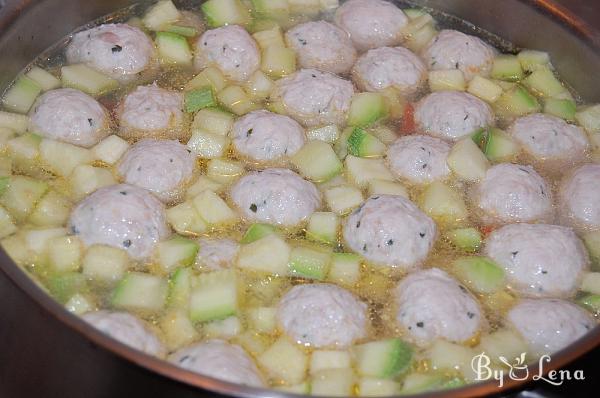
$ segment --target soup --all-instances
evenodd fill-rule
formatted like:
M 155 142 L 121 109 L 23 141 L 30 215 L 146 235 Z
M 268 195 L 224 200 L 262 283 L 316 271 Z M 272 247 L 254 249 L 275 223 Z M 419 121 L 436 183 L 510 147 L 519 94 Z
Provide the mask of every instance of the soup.
M 433 10 L 402 7 L 381 0 L 319 1 L 211 0 L 187 9 L 163 0 L 144 10 L 125 9 L 82 28 L 31 63 L 4 93 L 1 120 L 0 236 L 3 249 L 64 307 L 121 342 L 195 372 L 235 383 L 313 395 L 384 396 L 453 388 L 479 380 L 471 361 L 483 352 L 490 360 L 490 368 L 508 368 L 560 350 L 596 326 L 600 300 L 600 224 L 599 106 L 585 104 L 555 72 L 547 52 L 517 49 L 488 34 Z

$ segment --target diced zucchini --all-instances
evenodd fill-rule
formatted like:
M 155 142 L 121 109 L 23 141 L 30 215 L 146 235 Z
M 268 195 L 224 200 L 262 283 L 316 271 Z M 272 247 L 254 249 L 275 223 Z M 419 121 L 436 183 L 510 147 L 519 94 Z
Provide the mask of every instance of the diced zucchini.
M 77 271 L 80 269 L 82 261 L 83 247 L 81 242 L 76 236 L 58 236 L 48 240 L 48 258 L 49 266 L 55 271 L 60 272 Z
M 94 159 L 92 152 L 88 149 L 65 143 L 49 139 L 43 139 L 40 144 L 40 155 L 43 162 L 54 172 L 64 177 L 70 176 L 74 169 L 79 165 L 92 163 Z
M 41 86 L 42 91 L 46 91 L 58 88 L 61 86 L 61 81 L 56 77 L 52 74 L 41 68 L 34 65 L 26 74 L 27 77 L 36 83 L 40 88 Z
M 77 315 L 81 315 L 87 312 L 95 310 L 95 306 L 93 302 L 90 298 L 85 295 L 77 293 L 72 296 L 68 300 L 65 304 L 65 307 L 68 311 Z
M 235 223 L 239 220 L 237 214 L 228 206 L 226 202 L 215 193 L 209 190 L 205 190 L 192 200 L 193 205 L 200 216 L 209 226 L 221 226 Z
M 74 199 L 78 200 L 103 187 L 118 183 L 117 182 L 112 173 L 106 168 L 95 167 L 88 165 L 78 165 L 73 171 L 70 177 L 71 192 Z
M 323 280 L 327 274 L 331 259 L 331 251 L 314 247 L 307 247 L 299 246 L 292 249 L 289 261 L 289 271 L 291 276 L 310 279 Z
M 407 189 L 401 184 L 396 182 L 377 179 L 369 181 L 369 185 L 368 192 L 370 196 L 377 195 L 395 195 L 402 196 L 407 198 L 409 197 Z
M 167 281 L 163 278 L 151 274 L 136 272 L 131 272 L 122 279 L 117 286 L 114 292 L 111 303 L 116 308 L 132 311 L 155 312 L 161 311 L 165 306 L 168 289 Z
M 583 277 L 580 286 L 580 290 L 584 292 L 600 295 L 600 272 L 586 272 Z
M 198 334 L 192 323 L 186 313 L 180 309 L 175 309 L 168 312 L 160 319 L 159 324 L 164 336 L 167 347 L 171 352 L 189 344 L 196 340 L 198 338 Z
M 388 87 L 378 92 L 384 97 L 386 102 L 386 106 L 388 111 L 388 118 L 395 120 L 400 119 L 403 117 L 407 103 L 407 100 L 402 94 L 399 90 L 394 87 Z
M 101 282 L 115 282 L 121 278 L 129 267 L 130 263 L 129 257 L 125 251 L 114 247 L 99 245 L 92 245 L 87 250 L 82 261 L 82 271 L 85 276 L 91 279 Z
M 17 228 L 10 215 L 4 207 L 0 206 L 0 239 L 11 235 L 17 231 Z
M 204 88 L 186 91 L 184 95 L 184 107 L 186 112 L 190 113 L 194 113 L 204 108 L 215 107 L 217 103 L 213 93 L 212 88 L 208 87 L 204 87 Z
M 413 20 L 426 14 L 427 14 L 427 11 L 421 8 L 407 8 L 409 9 L 404 9 L 402 10 L 410 20 Z
M 238 86 L 228 86 L 220 92 L 217 95 L 219 102 L 227 109 L 237 115 L 243 115 L 251 111 L 256 109 L 256 106 L 242 88 Z
M 175 271 L 169 281 L 169 291 L 167 300 L 169 307 L 188 310 L 189 306 L 189 302 L 191 294 L 193 273 L 192 268 L 188 267 L 186 268 L 180 268 Z
M 360 277 L 360 271 L 361 259 L 358 255 L 351 253 L 333 253 L 332 256 L 331 264 L 328 276 L 328 280 L 337 283 L 348 286 L 352 286 L 357 283 Z
M 490 74 L 492 78 L 511 82 L 515 82 L 519 81 L 523 78 L 524 74 L 522 69 L 521 64 L 517 57 L 513 55 L 498 55 L 494 60 L 492 69 Z
M 255 223 L 250 226 L 245 233 L 240 242 L 240 243 L 245 244 L 251 243 L 261 239 L 269 235 L 277 235 L 277 229 L 273 226 L 269 224 Z
M 330 245 L 334 245 L 337 244 L 338 238 L 338 232 L 340 225 L 339 217 L 335 213 L 329 212 L 315 212 L 310 216 L 306 230 L 306 237 L 311 240 Z
M 500 129 L 494 128 L 490 128 L 487 132 L 484 149 L 484 152 L 489 161 L 496 162 L 509 160 L 518 154 L 519 150 L 519 146 L 510 136 Z
M 448 342 L 440 339 L 434 342 L 427 353 L 433 370 L 445 371 L 459 370 L 466 380 L 474 380 L 475 376 L 475 372 L 471 365 L 473 359 L 477 353 L 471 348 L 461 345 Z
M 401 384 L 393 380 L 381 379 L 368 377 L 364 377 L 360 379 L 358 386 L 359 393 L 361 397 L 378 397 L 395 396 L 400 394 L 401 388 Z
M 369 342 L 355 346 L 353 350 L 356 360 L 357 371 L 364 376 L 371 376 L 386 379 L 393 378 L 407 370 L 410 366 L 412 362 L 413 350 L 410 345 L 398 338 Z
M 229 339 L 236 336 L 241 333 L 242 327 L 241 323 L 238 317 L 234 316 L 231 316 L 224 319 L 211 321 L 207 323 L 203 324 L 202 329 L 203 333 L 203 337 L 207 339 L 218 338 L 225 339 Z
M 381 141 L 361 128 L 356 127 L 352 129 L 352 132 L 347 140 L 348 153 L 355 156 L 362 157 L 380 157 L 384 154 L 386 147 Z
M 16 133 L 16 132 L 9 128 L 4 127 L 0 127 L 0 150 L 2 150 L 6 148 L 6 143 L 10 140 L 15 137 Z M 7 157 L 3 157 L 4 160 Z
M 347 124 L 351 126 L 360 126 L 358 127 L 368 126 L 386 117 L 387 115 L 387 101 L 381 94 L 377 93 L 364 92 L 356 94 L 353 96 L 348 114 Z
M 175 24 L 167 24 L 162 26 L 159 30 L 180 35 L 189 38 L 195 37 L 199 34 L 198 29 L 192 26 L 186 26 Z
M 237 265 L 239 268 L 265 272 L 276 275 L 287 275 L 288 271 L 288 263 L 290 258 L 291 250 L 290 246 L 278 235 L 270 234 L 250 243 L 242 246 L 238 254 L 237 261 Z
M 94 146 L 91 150 L 95 158 L 96 158 L 107 164 L 112 165 L 116 163 L 127 150 L 129 147 L 129 143 L 116 135 L 110 135 L 104 139 Z
M 309 367 L 309 372 L 311 375 L 326 369 L 347 369 L 352 367 L 351 354 L 347 351 L 319 350 L 317 350 L 312 353 Z
M 432 23 L 427 23 L 422 25 L 419 29 L 413 30 L 408 34 L 404 43 L 405 47 L 416 53 L 420 53 L 427 45 L 438 33 Z M 426 16 L 422 16 L 417 18 L 413 22 L 417 22 L 421 18 Z
M 303 381 L 307 372 L 308 362 L 308 358 L 302 349 L 295 344 L 288 341 L 286 337 L 282 336 L 270 347 L 257 358 L 259 364 L 267 373 L 270 377 L 281 380 L 291 385 L 299 383 Z
M 6 208 L 16 222 L 24 220 L 33 210 L 38 202 L 46 192 L 48 188 L 47 183 L 25 176 L 13 176 L 8 180 L 3 180 L 4 182 L 8 181 L 8 186 L 5 188 L 0 197 L 0 204 Z
M 240 0 L 208 0 L 202 4 L 201 9 L 208 24 L 212 28 L 227 25 L 247 25 L 250 21 L 250 16 L 248 10 Z
M 600 231 L 595 232 L 585 233 L 582 237 L 586 247 L 589 253 L 592 264 L 596 269 L 600 270 Z
M 449 388 L 455 388 L 464 385 L 464 381 L 456 377 L 452 377 L 439 372 L 432 372 L 428 373 L 412 373 L 405 377 L 401 391 L 401 395 L 415 394 L 425 392 Z
M 27 130 L 29 123 L 29 118 L 27 115 L 23 115 L 15 113 L 0 111 L 0 127 L 5 128 L 9 128 L 18 133 L 23 133 Z
M 578 110 L 575 116 L 575 120 L 586 130 L 590 133 L 600 133 L 600 104 L 599 104 L 586 107 Z
M 576 109 L 576 105 L 574 101 L 569 99 L 564 99 L 548 98 L 544 100 L 544 105 L 543 112 L 563 119 L 567 121 L 575 121 Z
M 50 294 L 58 301 L 64 304 L 74 295 L 85 290 L 86 286 L 85 278 L 82 274 L 75 272 L 67 272 L 53 275 L 48 278 L 46 285 Z
M 366 188 L 371 180 L 376 179 L 390 181 L 395 181 L 394 177 L 386 166 L 383 159 L 373 159 L 361 158 L 349 155 L 345 158 L 345 163 L 347 174 L 347 176 L 351 182 L 361 188 Z
M 523 80 L 523 84 L 533 92 L 541 96 L 548 97 L 554 97 L 561 94 L 567 90 L 550 69 L 538 69 L 531 73 L 528 77 Z
M 522 50 L 517 56 L 520 62 L 523 69 L 528 72 L 532 72 L 539 69 L 548 67 L 550 62 L 550 57 L 548 53 L 540 51 L 532 50 Z
M 577 299 L 577 303 L 595 315 L 600 314 L 600 295 L 592 294 L 587 294 Z
M 160 242 L 157 246 L 157 260 L 162 270 L 168 273 L 179 267 L 186 267 L 191 265 L 194 263 L 199 247 L 198 243 L 192 240 L 180 236 L 176 236 L 165 241 Z
M 181 18 L 181 13 L 177 9 L 171 0 L 161 0 L 147 10 L 142 19 L 143 24 L 147 29 L 155 31 L 159 30 L 162 26 L 176 21 Z
M 252 74 L 246 83 L 246 90 L 249 95 L 254 99 L 259 100 L 263 100 L 269 97 L 275 83 L 263 72 L 261 70 L 257 70 L 254 74 Z
M 277 309 L 274 307 L 257 307 L 255 308 L 250 308 L 247 313 L 249 322 L 253 330 L 255 330 L 259 333 L 265 333 L 270 334 L 276 331 L 277 326 L 276 317 L 276 313 Z
M 197 279 L 195 288 L 193 287 L 190 298 L 190 319 L 194 322 L 204 322 L 223 319 L 237 314 L 239 310 L 238 303 L 238 297 L 237 278 L 234 270 L 225 270 L 201 274 Z
M 503 89 L 498 85 L 492 81 L 483 77 L 476 75 L 469 83 L 467 90 L 470 94 L 474 95 L 489 103 L 493 103 L 497 101 L 500 96 L 502 95 Z
M 227 136 L 232 128 L 234 122 L 234 118 L 232 114 L 218 108 L 214 108 L 205 108 L 198 111 L 195 116 L 192 125 L 192 129 L 200 129 L 215 134 L 223 136 Z
M 284 38 L 280 26 L 274 26 L 273 28 L 266 30 L 256 32 L 252 35 L 260 47 L 263 51 L 270 47 L 274 46 L 281 47 L 285 47 Z
M 235 337 L 234 341 L 241 346 L 252 355 L 256 357 L 266 351 L 270 343 L 270 339 L 266 336 L 248 330 L 241 333 Z
M 186 199 L 192 199 L 205 190 L 209 190 L 218 193 L 222 192 L 224 185 L 221 183 L 213 180 L 203 175 L 198 177 L 195 183 L 188 187 L 186 193 Z
M 214 93 L 216 93 L 222 90 L 227 86 L 227 82 L 225 77 L 220 70 L 215 67 L 210 66 L 206 68 L 192 79 L 186 83 L 185 90 L 201 89 L 205 87 L 211 87 Z
M 317 396 L 340 397 L 347 397 L 352 395 L 354 391 L 355 377 L 353 370 L 350 368 L 345 368 L 343 369 L 327 369 L 314 373 L 311 378 L 311 395 Z
M 169 223 L 177 233 L 185 235 L 193 234 L 191 235 L 200 234 L 206 232 L 208 228 L 207 224 L 198 213 L 191 201 L 187 201 L 166 210 L 167 220 Z
M 78 89 L 91 95 L 99 95 L 112 90 L 118 87 L 119 83 L 115 80 L 83 64 L 64 65 L 61 69 L 61 78 L 63 86 Z
M 528 351 L 527 343 L 523 339 L 518 333 L 510 329 L 502 328 L 488 334 L 485 334 L 481 337 L 479 345 L 476 350 L 478 352 L 483 352 L 494 362 L 501 364 L 500 357 L 509 358 L 518 358 L 523 353 Z
M 458 69 L 449 69 L 447 70 L 433 70 L 429 72 L 429 86 L 431 91 L 444 91 L 448 90 L 461 91 L 466 91 L 466 83 L 464 75 L 462 71 Z
M 4 107 L 9 111 L 21 113 L 27 113 L 43 89 L 34 81 L 28 77 L 22 76 L 7 90 L 2 100 Z
M 296 167 L 302 176 L 316 182 L 321 182 L 329 180 L 339 174 L 342 170 L 343 166 L 330 144 L 322 141 L 310 141 L 303 146 L 297 153 L 292 156 L 291 160 L 292 164 Z
M 458 191 L 439 181 L 435 181 L 427 186 L 421 197 L 421 206 L 423 211 L 438 222 L 443 224 L 458 225 L 468 218 L 468 211 L 465 202 Z
M 245 171 L 243 164 L 237 161 L 230 160 L 224 159 L 211 159 L 207 165 L 207 170 L 206 175 L 210 178 L 216 181 L 224 184 L 228 184 L 233 182 L 239 178 Z
M 291 12 L 295 14 L 301 14 L 308 15 L 315 14 L 319 12 L 321 6 L 320 1 L 322 0 L 288 0 L 290 7 Z
M 464 251 L 471 252 L 475 252 L 479 250 L 482 244 L 482 235 L 477 228 L 470 227 L 468 228 L 462 228 L 454 229 L 450 231 L 446 234 L 446 238 L 455 246 Z
M 348 185 L 341 185 L 330 188 L 325 191 L 325 198 L 329 209 L 333 212 L 339 215 L 344 215 L 350 213 L 355 208 L 359 206 L 364 200 L 363 196 L 361 191 L 355 187 Z
M 475 182 L 484 178 L 487 170 L 489 167 L 489 162 L 485 155 L 471 138 L 466 138 L 454 144 L 447 158 L 447 164 L 453 172 L 463 180 Z
M 0 157 L 0 178 L 4 178 L 9 176 L 12 174 L 13 160 L 9 157 Z M 1 194 L 1 190 L 0 188 L 0 192 Z
M 39 154 L 39 148 L 42 138 L 35 134 L 27 133 L 8 140 L 6 145 L 15 161 L 31 161 L 37 158 Z
M 191 66 L 192 62 L 192 52 L 186 37 L 170 32 L 157 32 L 155 40 L 161 63 L 169 65 Z M 188 99 L 186 95 L 186 111 L 189 112 Z
M 433 25 L 435 22 L 432 16 L 427 13 L 421 15 L 409 20 L 409 22 L 403 29 L 404 34 L 407 38 L 414 33 L 418 31 L 423 27 L 429 25 Z
M 326 142 L 331 144 L 336 142 L 340 135 L 338 125 L 330 125 L 307 130 L 306 135 L 309 140 L 318 140 Z
M 311 390 L 311 386 L 309 382 L 308 381 L 304 381 L 304 382 L 292 385 L 285 385 L 273 387 L 276 390 L 289 393 L 295 394 L 306 395 L 310 395 Z
M 33 229 L 25 231 L 24 238 L 29 249 L 35 254 L 42 255 L 47 255 L 49 246 L 48 248 L 49 241 L 53 238 L 58 237 L 65 236 L 67 232 L 65 228 L 43 228 L 39 229 Z
M 457 278 L 470 288 L 476 292 L 486 294 L 493 293 L 503 288 L 505 283 L 505 277 L 504 270 L 491 260 L 485 257 L 462 257 L 453 261 L 452 266 L 452 271 L 456 274 Z
M 516 84 L 512 89 L 503 93 L 494 105 L 496 110 L 501 116 L 508 117 L 516 117 L 538 112 L 539 112 L 541 108 L 539 103 L 536 98 L 532 95 L 524 88 Z
M 278 46 L 272 45 L 263 50 L 261 65 L 261 70 L 267 75 L 276 79 L 286 76 L 296 71 L 296 54 L 292 49 L 282 46 Z
M 227 136 L 216 134 L 199 129 L 194 129 L 190 138 L 186 146 L 200 158 L 205 159 L 212 159 L 219 158 L 226 154 L 230 144 L 230 140 Z
M 287 0 L 251 0 L 253 7 L 255 13 L 260 16 L 265 17 L 286 17 L 289 13 L 289 5 Z
M 374 136 L 378 139 L 383 143 L 387 145 L 391 144 L 398 139 L 398 135 L 395 130 L 391 127 L 383 125 L 378 125 L 368 128 L 366 131 Z

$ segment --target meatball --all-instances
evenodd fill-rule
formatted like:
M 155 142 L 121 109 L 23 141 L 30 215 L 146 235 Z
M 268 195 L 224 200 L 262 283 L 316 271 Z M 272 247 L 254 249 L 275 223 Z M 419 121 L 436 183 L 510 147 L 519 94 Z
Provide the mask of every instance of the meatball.
M 518 118 L 509 129 L 509 133 L 522 145 L 526 152 L 535 158 L 546 162 L 551 161 L 561 163 L 569 161 L 575 161 L 584 158 L 589 145 L 589 143 L 586 133 L 580 127 L 570 124 L 559 118 L 551 115 L 541 114 L 535 114 Z
M 434 243 L 437 233 L 437 228 L 435 222 L 421 211 L 415 204 L 408 199 L 400 196 L 385 195 L 372 196 L 348 217 L 343 229 L 343 236 L 349 248 L 358 253 L 368 260 L 385 266 L 404 268 L 413 268 L 425 260 Z
M 107 112 L 94 98 L 77 90 L 64 88 L 49 91 L 41 95 L 36 101 L 30 113 L 29 130 L 44 137 L 84 147 L 91 147 L 110 134 L 110 120 Z
M 312 127 L 330 124 L 336 124 L 341 125 L 345 123 L 347 114 L 354 91 L 352 83 L 333 74 L 310 69 L 303 69 L 276 81 L 274 90 L 271 95 L 271 101 L 276 102 L 280 101 L 285 108 L 289 115 L 305 126 Z
M 386 46 L 392 46 L 400 44 L 403 40 L 403 29 L 408 23 L 408 19 L 403 11 L 390 2 L 378 0 L 351 0 L 343 3 L 337 10 L 335 14 L 335 23 L 349 34 L 351 39 L 356 47 L 359 51 Z
M 423 51 L 422 55 L 430 70 L 435 70 L 458 69 L 462 71 L 466 79 L 470 80 L 476 75 L 488 76 L 491 71 L 496 51 L 494 48 L 475 36 L 468 35 L 455 30 L 442 30 L 438 34 L 428 45 Z
M 156 57 L 154 44 L 150 38 L 138 28 L 124 24 L 106 24 L 76 33 L 66 50 L 66 55 L 68 63 L 84 63 L 111 77 L 123 81 L 127 81 L 137 77 L 137 74 L 156 64 Z
M 600 230 L 600 164 L 587 164 L 577 169 L 568 176 L 562 183 L 559 192 L 559 211 L 564 222 L 569 224 L 576 228 L 583 230 Z
M 236 257 L 239 250 L 239 246 L 238 243 L 230 239 L 214 239 L 204 238 L 199 241 L 200 245 L 196 260 L 196 265 L 208 269 L 217 270 L 231 267 Z
M 346 73 L 351 69 L 356 59 L 356 51 L 347 33 L 331 23 L 324 21 L 318 21 L 316 22 L 308 22 L 295 26 L 286 33 L 285 37 L 287 45 L 296 52 L 299 64 L 303 68 L 313 68 L 328 72 L 341 74 Z
M 232 344 L 222 340 L 213 339 L 183 348 L 170 355 L 169 360 L 181 367 L 196 373 L 233 383 L 241 384 L 256 387 L 264 387 L 265 383 L 255 364 L 249 355 L 240 346 Z
M 475 201 L 478 207 L 483 213 L 483 221 L 490 223 L 502 223 L 529 222 L 539 220 L 549 221 L 553 214 L 551 191 L 545 181 L 532 167 L 506 163 L 494 165 L 487 171 L 485 177 L 475 189 Z
M 198 40 L 195 45 L 196 51 L 194 63 L 197 71 L 211 65 L 217 66 L 227 78 L 237 82 L 244 82 L 260 67 L 260 51 L 255 41 L 244 28 L 236 25 L 230 25 L 206 31 Z
M 587 312 L 571 302 L 557 299 L 524 299 L 510 310 L 507 316 L 508 321 L 524 338 L 535 355 L 551 354 L 564 348 L 584 335 L 594 327 L 596 323 Z
M 393 48 L 389 47 L 384 47 L 370 50 L 359 58 L 353 68 L 352 73 L 353 79 L 356 84 L 361 90 L 375 92 L 391 87 L 396 89 L 405 96 L 410 96 L 416 93 L 423 85 L 427 79 L 427 68 L 421 59 L 416 55 L 406 48 L 400 47 Z
M 111 312 L 102 310 L 98 311 L 85 313 L 82 318 L 97 329 L 122 343 L 147 354 L 163 358 L 166 353 L 166 349 L 154 333 L 149 328 L 145 322 L 128 313 L 122 312 Z
M 441 91 L 430 94 L 417 103 L 415 108 L 414 117 L 416 125 L 424 132 L 433 136 L 448 140 L 457 140 L 476 131 L 478 129 L 493 124 L 494 118 L 491 108 L 484 102 L 471 94 L 455 91 Z
M 512 224 L 494 231 L 486 238 L 484 253 L 504 268 L 508 283 L 511 289 L 523 295 L 531 297 L 571 297 L 577 289 L 583 274 L 588 268 L 588 254 L 583 244 L 574 232 L 569 228 L 561 226 L 541 224 Z
M 287 226 L 295 226 L 304 220 L 321 206 L 321 195 L 313 183 L 305 180 L 291 170 L 274 168 L 262 171 L 252 172 L 241 178 L 233 187 L 231 191 L 231 198 L 246 219 L 254 221 Z
M 118 110 L 120 125 L 120 135 L 128 138 L 143 137 L 153 137 L 160 138 L 166 135 L 173 137 L 179 136 L 178 127 L 181 126 L 183 119 L 183 96 L 181 93 L 160 88 L 155 83 L 147 86 L 139 86 L 133 91 L 126 96 L 119 106 Z
M 299 343 L 317 348 L 324 347 L 334 347 L 341 348 L 349 346 L 356 340 L 366 337 L 368 324 L 367 319 L 367 305 L 361 301 L 350 292 L 333 284 L 316 283 L 295 286 L 284 295 L 278 305 L 276 315 L 277 321 L 284 332 Z
M 467 289 L 452 278 L 445 272 L 437 268 L 433 268 L 414 272 L 401 280 L 395 291 L 397 306 L 396 319 L 398 323 L 418 345 L 426 345 L 437 338 L 441 338 L 458 343 L 466 341 L 475 335 L 485 323 L 485 318 L 477 301 Z
M 451 145 L 440 139 L 422 135 L 408 135 L 398 139 L 388 148 L 387 155 L 387 161 L 392 172 L 398 177 L 415 184 L 427 184 L 433 181 L 446 178 L 450 175 L 450 170 L 446 162 L 447 157 L 451 149 Z
M 241 155 L 254 161 L 261 162 L 274 161 L 284 157 L 293 155 L 305 144 L 305 134 L 303 128 L 294 120 L 286 116 L 276 114 L 263 110 L 259 110 L 250 113 L 237 120 L 233 127 L 232 134 L 234 148 Z
M 146 189 L 152 192 L 164 202 L 170 202 L 178 197 L 184 185 L 190 181 L 196 162 L 195 157 L 186 147 L 175 140 L 166 140 L 144 139 L 131 146 L 123 156 L 117 168 L 118 172 L 126 183 Z
M 78 235 L 85 245 L 102 244 L 119 248 L 126 250 L 130 256 L 136 259 L 141 259 L 150 255 L 156 243 L 169 235 L 170 231 L 166 223 L 165 209 L 162 203 L 146 190 L 126 184 L 121 184 L 101 188 L 90 195 L 78 204 L 74 209 L 70 217 L 69 226 L 74 235 Z

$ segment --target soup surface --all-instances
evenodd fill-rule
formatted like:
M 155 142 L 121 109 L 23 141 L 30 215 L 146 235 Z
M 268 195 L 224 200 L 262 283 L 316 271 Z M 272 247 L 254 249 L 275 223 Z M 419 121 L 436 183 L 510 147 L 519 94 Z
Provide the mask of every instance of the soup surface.
M 163 0 L 146 9 L 135 6 L 89 24 L 32 62 L 4 93 L 0 115 L 0 233 L 2 248 L 48 292 L 68 309 L 117 340 L 192 371 L 236 383 L 306 394 L 333 396 L 383 396 L 452 388 L 480 380 L 471 362 L 478 355 L 487 355 L 490 369 L 518 365 L 562 349 L 596 326 L 600 299 L 600 199 L 600 105 L 585 105 L 557 75 L 547 52 L 515 48 L 463 22 L 431 10 L 403 7 L 381 0 L 278 0 L 212 0 L 186 8 Z

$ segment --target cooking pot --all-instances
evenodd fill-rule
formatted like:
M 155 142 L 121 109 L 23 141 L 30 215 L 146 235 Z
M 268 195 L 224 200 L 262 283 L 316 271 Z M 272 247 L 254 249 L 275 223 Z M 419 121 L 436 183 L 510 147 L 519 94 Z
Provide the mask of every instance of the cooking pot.
M 36 283 L 1 251 L 0 256 L 0 397 L 118 397 L 123 396 L 174 397 L 225 396 L 248 397 L 292 397 L 284 393 L 236 385 L 191 373 L 141 353 L 110 339 L 67 311 L 37 287 Z M 600 28 L 584 21 L 600 21 L 600 7 L 592 0 L 423 0 L 410 2 L 440 10 L 466 20 L 519 46 L 549 51 L 559 72 L 587 102 L 600 102 L 600 80 L 596 77 L 600 66 Z M 4 89 L 18 72 L 39 54 L 77 27 L 123 7 L 145 7 L 126 0 L 0 0 L 0 89 Z M 552 357 L 552 361 L 543 368 L 547 371 L 562 367 L 600 344 L 600 325 L 578 341 Z M 501 390 L 495 380 L 444 392 L 427 394 L 431 396 L 463 397 L 496 394 L 522 386 L 526 382 L 506 379 Z M 530 370 L 530 375 L 537 374 L 536 364 Z M 576 13 L 561 7 L 561 1 Z

